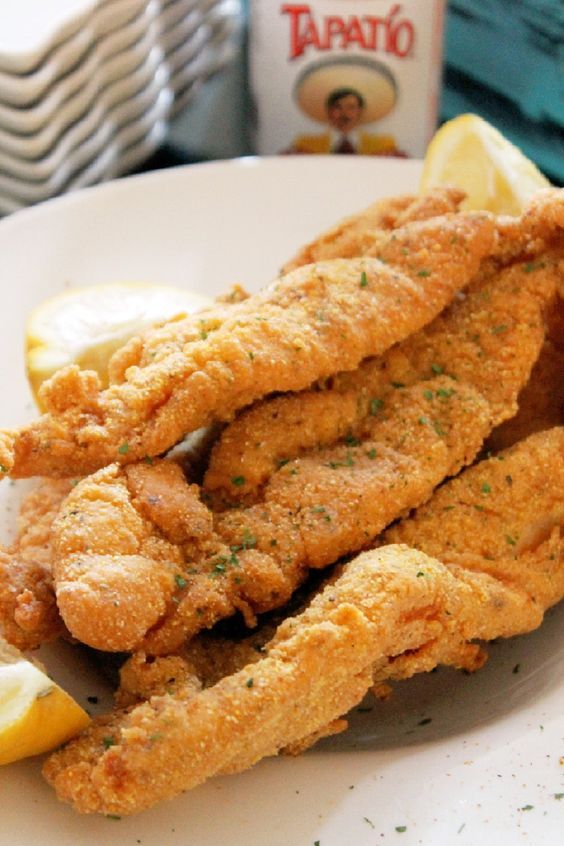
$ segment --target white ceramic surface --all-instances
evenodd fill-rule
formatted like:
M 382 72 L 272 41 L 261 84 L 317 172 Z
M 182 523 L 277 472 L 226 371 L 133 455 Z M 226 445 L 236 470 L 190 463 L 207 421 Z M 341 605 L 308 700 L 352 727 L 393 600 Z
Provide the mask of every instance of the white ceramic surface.
M 51 155 L 35 164 L 12 161 L 8 172 L 27 172 L 28 178 L 18 178 L 0 174 L 0 193 L 33 202 L 39 202 L 59 193 L 70 175 L 99 153 L 111 140 L 114 133 L 124 124 L 140 118 L 161 94 L 169 94 L 167 69 L 163 64 L 163 55 L 159 47 L 153 47 L 145 64 L 145 79 L 138 92 L 123 96 L 116 96 L 116 105 L 105 108 L 105 98 L 96 103 L 86 117 L 65 134 Z M 107 90 L 114 91 L 130 87 L 128 81 L 118 81 Z M 0 155 L 0 164 L 9 157 Z M 166 101 L 170 105 L 171 99 L 170 95 Z
M 168 84 L 168 71 L 159 61 L 156 65 L 153 79 L 137 96 L 122 102 L 105 114 L 101 114 L 97 106 L 93 111 L 92 134 L 85 139 L 68 159 L 64 160 L 48 179 L 41 182 L 28 182 L 0 176 L 0 212 L 6 213 L 29 204 L 43 201 L 53 196 L 91 185 L 124 172 L 126 167 L 119 164 L 124 151 L 134 144 L 138 145 L 146 139 L 143 149 L 150 155 L 155 148 L 154 142 L 157 136 L 161 142 L 166 134 L 166 120 L 169 115 L 173 96 Z M 153 130 L 157 123 L 159 132 Z M 142 160 L 137 155 L 135 162 Z
M 551 611 L 540 631 L 492 646 L 489 664 L 474 676 L 444 670 L 397 685 L 393 698 L 384 703 L 367 702 L 352 714 L 350 732 L 326 741 L 299 758 L 265 760 L 246 773 L 214 780 L 136 818 L 116 820 L 78 816 L 58 802 L 40 777 L 40 760 L 25 761 L 1 771 L 2 820 L 0 846 L 137 846 L 203 846 L 264 844 L 270 846 L 374 846 L 381 843 L 402 846 L 561 846 L 564 827 L 564 607 Z M 317 232 L 378 197 L 415 188 L 421 171 L 418 162 L 378 159 L 285 157 L 263 161 L 252 159 L 169 170 L 111 183 L 24 211 L 0 222 L 4 324 L 0 339 L 1 425 L 14 426 L 32 415 L 21 352 L 24 321 L 31 307 L 42 299 L 68 287 L 127 279 L 190 286 L 213 296 L 237 280 L 253 289 L 274 277 L 283 261 Z M 68 686 L 83 703 L 92 694 L 100 695 L 99 708 L 107 707 L 108 692 L 90 665 L 83 663 L 71 648 L 58 646 L 43 655 L 54 677 Z M 17 500 L 23 485 L 0 484 L 0 536 L 5 541 L 13 530 Z
M 12 133 L 28 135 L 44 130 L 49 125 L 51 138 L 56 137 L 57 131 L 61 132 L 85 111 L 84 106 L 92 101 L 92 97 L 111 80 L 105 69 L 106 63 L 115 56 L 125 50 L 139 51 L 138 44 L 155 15 L 155 4 L 149 3 L 142 6 L 141 13 L 127 24 L 109 33 L 91 46 L 86 55 L 73 69 L 46 91 L 34 105 L 28 108 L 16 108 L 0 103 L 0 146 L 5 147 L 6 141 L 14 143 L 13 149 L 21 155 L 25 149 L 26 139 L 11 137 Z
M 77 29 L 69 39 L 62 41 L 58 48 L 30 73 L 23 75 L 14 75 L 7 73 L 0 73 L 0 100 L 15 106 L 30 107 L 59 79 L 81 61 L 88 51 L 95 48 L 97 41 L 111 31 L 128 25 L 140 12 L 145 4 L 146 0 L 108 0 L 95 4 L 91 14 L 83 19 Z

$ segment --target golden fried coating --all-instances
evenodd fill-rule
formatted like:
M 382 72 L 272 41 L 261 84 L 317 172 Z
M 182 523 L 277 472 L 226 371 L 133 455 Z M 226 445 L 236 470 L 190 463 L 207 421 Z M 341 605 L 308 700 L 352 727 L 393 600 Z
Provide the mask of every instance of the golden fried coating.
M 563 542 L 560 534 L 564 519 L 564 429 L 535 435 L 505 454 L 473 467 L 440 489 L 428 505 L 385 537 L 408 536 L 438 551 L 442 562 L 399 543 L 363 553 L 342 568 L 340 576 L 317 595 L 305 611 L 284 621 L 266 648 L 265 655 L 198 693 L 191 677 L 185 686 L 94 722 L 81 736 L 48 759 L 43 772 L 60 797 L 82 813 L 130 814 L 177 795 L 216 774 L 240 771 L 285 748 L 298 751 L 331 728 L 340 729 L 338 718 L 359 702 L 373 683 L 431 669 L 440 662 L 475 670 L 484 660 L 476 640 L 506 637 L 532 630 L 540 624 L 545 610 L 564 595 Z M 499 536 L 507 523 L 513 528 L 515 544 Z M 487 495 L 493 506 L 486 512 L 476 508 Z M 523 493 L 535 492 L 526 504 Z M 502 478 L 499 467 L 512 471 Z
M 432 190 L 424 196 L 410 195 L 388 198 L 378 201 L 362 211 L 345 219 L 309 244 L 300 249 L 296 255 L 284 265 L 282 272 L 286 273 L 306 264 L 337 258 L 355 257 L 369 253 L 382 233 L 393 230 L 417 220 L 424 220 L 457 211 L 465 195 L 458 188 L 441 186 Z
M 363 553 L 341 569 L 337 579 L 327 585 L 304 612 L 283 622 L 263 655 L 200 693 L 188 673 L 186 683 L 132 708 L 95 721 L 81 736 L 50 757 L 43 772 L 62 800 L 72 803 L 81 813 L 131 814 L 197 785 L 216 774 L 243 771 L 261 758 L 287 748 L 298 751 L 322 733 L 358 702 L 374 683 L 431 669 L 440 662 L 475 670 L 484 660 L 476 641 L 521 634 L 540 625 L 544 611 L 564 595 L 563 543 L 560 530 L 564 524 L 564 429 L 537 434 L 500 457 L 478 464 L 441 488 L 420 512 L 387 533 L 385 541 L 405 537 L 437 552 L 441 561 L 399 543 Z
M 552 341 L 546 340 L 542 348 L 539 357 L 533 369 L 529 380 L 519 395 L 519 408 L 518 413 L 495 429 L 487 440 L 486 447 L 492 451 L 500 451 L 523 439 L 532 433 L 553 427 L 564 423 L 564 348 L 559 348 Z
M 297 269 L 241 303 L 217 307 L 152 331 L 128 344 L 111 367 L 112 384 L 103 392 L 96 374 L 71 366 L 60 371 L 41 387 L 41 400 L 48 413 L 18 431 L 0 433 L 0 457 L 3 469 L 13 476 L 84 474 L 115 461 L 125 463 L 163 453 L 186 434 L 219 419 L 228 419 L 234 411 L 273 391 L 299 390 L 339 369 L 354 369 L 365 356 L 377 355 L 432 320 L 475 275 L 484 259 L 496 252 L 498 239 L 495 218 L 487 213 L 462 213 L 410 224 L 385 235 L 375 258 L 334 259 Z
M 72 481 L 68 479 L 55 480 L 44 480 L 24 500 L 21 507 L 17 537 L 9 549 L 0 549 L 0 632 L 12 645 L 24 650 L 37 648 L 40 644 L 54 639 L 64 632 L 65 628 L 57 609 L 51 573 L 52 550 L 51 545 L 51 534 L 53 522 L 65 497 L 71 489 Z
M 343 555 L 366 547 L 393 519 L 426 500 L 440 481 L 474 458 L 491 426 L 489 407 L 475 390 L 443 376 L 398 393 L 366 419 L 361 438 L 346 445 L 329 447 L 285 465 L 270 477 L 262 503 L 215 514 L 211 531 L 211 517 L 198 498 L 197 485 L 188 486 L 177 466 L 138 464 L 123 471 L 115 464 L 80 482 L 69 495 L 54 528 L 56 594 L 63 620 L 76 638 L 96 648 L 115 651 L 141 649 L 155 655 L 175 651 L 183 641 L 239 609 L 252 626 L 255 614 L 278 607 L 288 600 L 310 568 L 323 568 Z
M 427 327 L 393 347 L 381 357 L 368 359 L 354 372 L 338 374 L 316 389 L 264 400 L 243 411 L 224 431 L 213 449 L 203 486 L 216 505 L 222 502 L 251 501 L 260 493 L 260 488 L 280 462 L 347 437 L 355 437 L 374 403 L 383 401 L 395 391 L 442 371 L 477 388 L 490 404 L 495 425 L 516 414 L 518 393 L 527 380 L 540 350 L 545 330 L 543 313 L 554 298 L 557 281 L 564 272 L 564 260 L 553 251 L 532 267 L 529 261 L 519 262 L 502 269 L 490 267 L 471 284 L 465 296 L 460 296 Z M 561 364 L 555 362 L 546 381 L 554 388 L 562 376 Z M 544 399 L 543 408 L 554 408 L 558 403 L 553 391 Z M 534 375 L 529 391 L 541 393 L 544 387 Z M 560 422 L 555 415 L 544 414 L 548 426 Z M 235 488 L 230 482 L 233 478 L 245 480 Z

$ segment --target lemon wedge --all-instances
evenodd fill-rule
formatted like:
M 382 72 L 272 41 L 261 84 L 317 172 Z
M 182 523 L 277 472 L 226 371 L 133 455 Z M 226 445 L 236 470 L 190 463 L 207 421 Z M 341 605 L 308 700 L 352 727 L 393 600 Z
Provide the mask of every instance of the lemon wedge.
M 51 750 L 76 734 L 88 725 L 90 719 L 84 710 L 37 666 L 29 661 L 20 653 L 4 641 L 0 639 L 0 765 Z
M 425 158 L 420 189 L 424 192 L 437 185 L 447 183 L 463 189 L 468 194 L 462 208 L 478 210 L 487 210 L 500 214 L 519 215 L 530 196 L 551 184 L 532 162 L 494 127 L 476 114 L 462 114 L 444 124 L 435 134 L 429 145 Z
M 31 388 L 37 402 L 37 393 L 41 383 L 62 367 L 75 363 L 84 369 L 97 370 L 105 387 L 107 383 L 107 366 L 110 356 L 131 337 L 153 324 L 170 319 L 181 314 L 194 313 L 209 305 L 211 300 L 192 291 L 165 286 L 136 283 L 115 283 L 69 290 L 42 303 L 31 312 L 26 326 L 26 368 Z

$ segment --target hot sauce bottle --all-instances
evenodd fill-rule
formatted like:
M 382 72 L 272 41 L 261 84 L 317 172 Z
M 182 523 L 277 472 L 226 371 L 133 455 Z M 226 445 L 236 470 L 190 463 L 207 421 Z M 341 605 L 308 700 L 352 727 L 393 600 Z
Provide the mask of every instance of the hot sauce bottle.
M 255 109 L 255 151 L 262 155 L 282 153 L 311 154 L 352 154 L 386 156 L 421 157 L 436 127 L 439 89 L 441 79 L 444 0 L 405 0 L 401 4 L 384 0 L 310 0 L 306 2 L 286 2 L 282 0 L 250 0 L 249 68 L 251 92 Z

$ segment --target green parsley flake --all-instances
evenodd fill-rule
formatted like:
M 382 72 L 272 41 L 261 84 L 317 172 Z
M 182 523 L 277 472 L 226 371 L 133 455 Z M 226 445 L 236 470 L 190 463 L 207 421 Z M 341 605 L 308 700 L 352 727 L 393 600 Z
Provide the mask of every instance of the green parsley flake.
M 509 326 L 505 324 L 503 324 L 496 326 L 492 327 L 491 332 L 491 333 L 495 335 L 500 334 L 508 330 Z
M 481 487 L 481 493 L 483 494 L 487 494 L 491 493 L 491 487 L 488 482 L 484 482 Z
M 368 458 L 372 460 L 376 458 L 377 456 L 377 450 L 374 448 L 369 449 L 366 454 Z
M 526 805 L 521 807 L 519 810 L 524 811 L 529 811 L 533 809 L 534 807 L 533 805 L 529 804 Z
M 175 581 L 177 586 L 181 589 L 185 588 L 187 584 L 187 582 L 185 578 L 179 574 L 175 574 Z
M 395 827 L 395 831 L 399 833 L 405 833 L 407 830 L 407 826 L 403 825 L 401 825 Z
M 544 262 L 528 262 L 523 266 L 524 272 L 529 273 L 535 271 L 535 270 L 544 268 L 546 266 Z
M 124 455 L 126 455 L 129 451 L 130 447 L 128 443 L 124 442 L 118 449 L 118 453 Z
M 253 678 L 249 678 L 246 682 L 246 687 L 248 688 L 252 688 L 254 684 L 254 680 Z
M 513 546 L 515 546 L 517 542 L 515 538 L 514 538 L 510 535 L 507 534 L 505 537 L 507 543 Z
M 420 577 L 424 577 L 426 575 L 424 571 L 418 571 L 416 575 L 418 579 Z
M 360 288 L 364 288 L 368 286 L 368 279 L 367 275 L 365 271 L 362 271 L 360 279 Z
M 562 793 L 555 793 L 554 795 L 554 799 L 557 800 L 562 800 L 564 797 L 564 792 L 560 792 Z
M 435 374 L 439 375 L 443 374 L 444 370 L 445 369 L 441 366 L 435 363 L 431 364 L 431 369 Z
M 373 398 L 370 402 L 369 410 L 371 415 L 374 416 L 381 410 L 384 404 L 383 400 L 379 398 Z
M 234 485 L 239 487 L 244 485 L 246 481 L 245 477 L 243 476 L 236 476 L 231 479 L 231 483 Z
M 110 736 L 105 736 L 102 740 L 105 750 L 110 748 L 116 744 L 116 742 L 114 738 Z
M 430 390 L 428 389 L 423 392 L 423 394 L 424 398 L 430 401 L 431 400 L 433 399 L 433 392 Z
M 5 473 L 7 473 L 8 472 L 7 467 L 6 467 L 2 464 L 0 464 L 0 472 Z
M 427 277 L 431 275 L 431 271 L 428 269 L 424 268 L 419 271 L 418 270 L 417 276 L 422 277 Z

